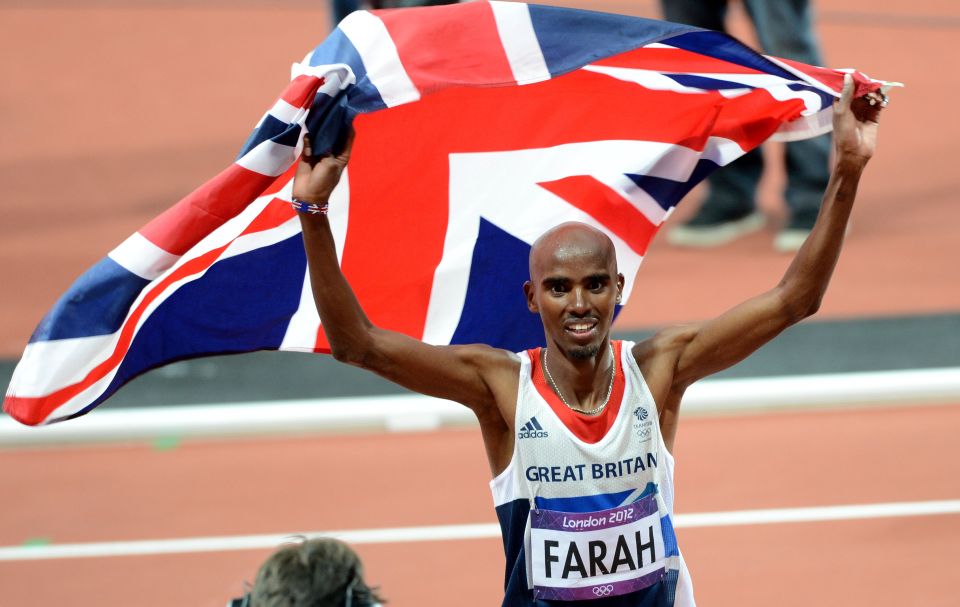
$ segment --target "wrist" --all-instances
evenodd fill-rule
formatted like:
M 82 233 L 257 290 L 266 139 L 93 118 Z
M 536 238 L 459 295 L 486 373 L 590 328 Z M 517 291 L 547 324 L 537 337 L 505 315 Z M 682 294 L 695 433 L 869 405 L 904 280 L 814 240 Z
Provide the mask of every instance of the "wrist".
M 311 204 L 323 204 L 328 202 L 331 192 L 323 189 L 318 190 L 316 189 L 312 190 L 305 188 L 297 188 L 295 183 L 295 188 L 292 188 L 290 200 L 297 200 Z
M 854 173 L 858 174 L 862 172 L 870 159 L 869 157 L 854 153 L 848 153 L 840 152 L 837 156 L 835 166 L 835 171 L 839 172 Z
M 291 206 L 298 214 L 315 215 L 327 215 L 329 208 L 329 204 L 327 200 L 317 202 L 307 199 L 307 200 L 293 196 L 291 199 Z

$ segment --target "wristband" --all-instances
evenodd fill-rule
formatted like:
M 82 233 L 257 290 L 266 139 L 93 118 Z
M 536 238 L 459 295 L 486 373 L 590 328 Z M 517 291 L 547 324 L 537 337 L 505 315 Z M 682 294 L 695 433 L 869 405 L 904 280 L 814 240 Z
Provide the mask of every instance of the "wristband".
M 325 201 L 321 203 L 313 203 L 297 199 L 298 198 L 291 198 L 291 205 L 295 211 L 302 213 L 327 215 L 328 211 L 329 203 Z

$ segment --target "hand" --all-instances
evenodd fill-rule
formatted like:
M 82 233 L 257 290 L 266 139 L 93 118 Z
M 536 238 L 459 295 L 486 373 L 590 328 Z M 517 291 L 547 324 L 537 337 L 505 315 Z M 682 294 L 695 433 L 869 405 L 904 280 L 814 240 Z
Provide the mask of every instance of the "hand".
M 338 154 L 319 157 L 313 157 L 311 143 L 308 135 L 304 135 L 304 146 L 294 178 L 293 182 L 292 197 L 307 202 L 321 204 L 327 202 L 332 192 L 338 183 L 344 169 L 349 161 L 355 132 L 351 129 L 342 151 Z
M 844 76 L 844 84 L 840 100 L 834 101 L 833 131 L 838 160 L 852 160 L 864 165 L 873 155 L 876 148 L 879 113 L 887 104 L 887 97 L 877 90 L 862 97 L 854 99 L 853 94 L 855 86 L 852 76 L 848 74 Z

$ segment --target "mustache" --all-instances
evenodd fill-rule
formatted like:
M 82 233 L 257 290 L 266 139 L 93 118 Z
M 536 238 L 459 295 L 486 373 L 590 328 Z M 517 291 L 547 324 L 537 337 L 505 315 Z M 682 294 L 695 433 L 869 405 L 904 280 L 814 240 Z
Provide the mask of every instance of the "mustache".
M 563 321 L 564 323 L 571 322 L 589 320 L 594 320 L 600 322 L 601 318 L 595 314 L 589 313 L 581 316 L 573 315 L 569 315 L 565 317 Z

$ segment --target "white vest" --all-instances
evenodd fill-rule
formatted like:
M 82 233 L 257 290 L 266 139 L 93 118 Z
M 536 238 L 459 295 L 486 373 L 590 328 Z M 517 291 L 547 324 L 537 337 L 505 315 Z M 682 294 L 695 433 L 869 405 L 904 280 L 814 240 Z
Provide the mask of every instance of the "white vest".
M 506 469 L 490 482 L 495 504 L 502 522 L 508 509 L 542 509 L 567 512 L 592 512 L 625 506 L 655 491 L 668 553 L 672 554 L 671 567 L 679 570 L 675 605 L 685 607 L 694 605 L 691 584 L 677 547 L 672 525 L 673 509 L 673 457 L 665 447 L 660 431 L 656 404 L 632 355 L 630 342 L 614 342 L 617 368 L 613 392 L 604 412 L 597 416 L 584 416 L 567 408 L 546 383 L 539 358 L 540 349 L 519 353 L 521 364 L 515 423 L 515 444 L 512 458 Z M 505 544 L 520 541 L 519 533 L 525 533 L 527 583 L 531 588 L 530 541 L 529 516 L 525 529 L 503 527 Z M 512 564 L 507 562 L 508 577 Z

